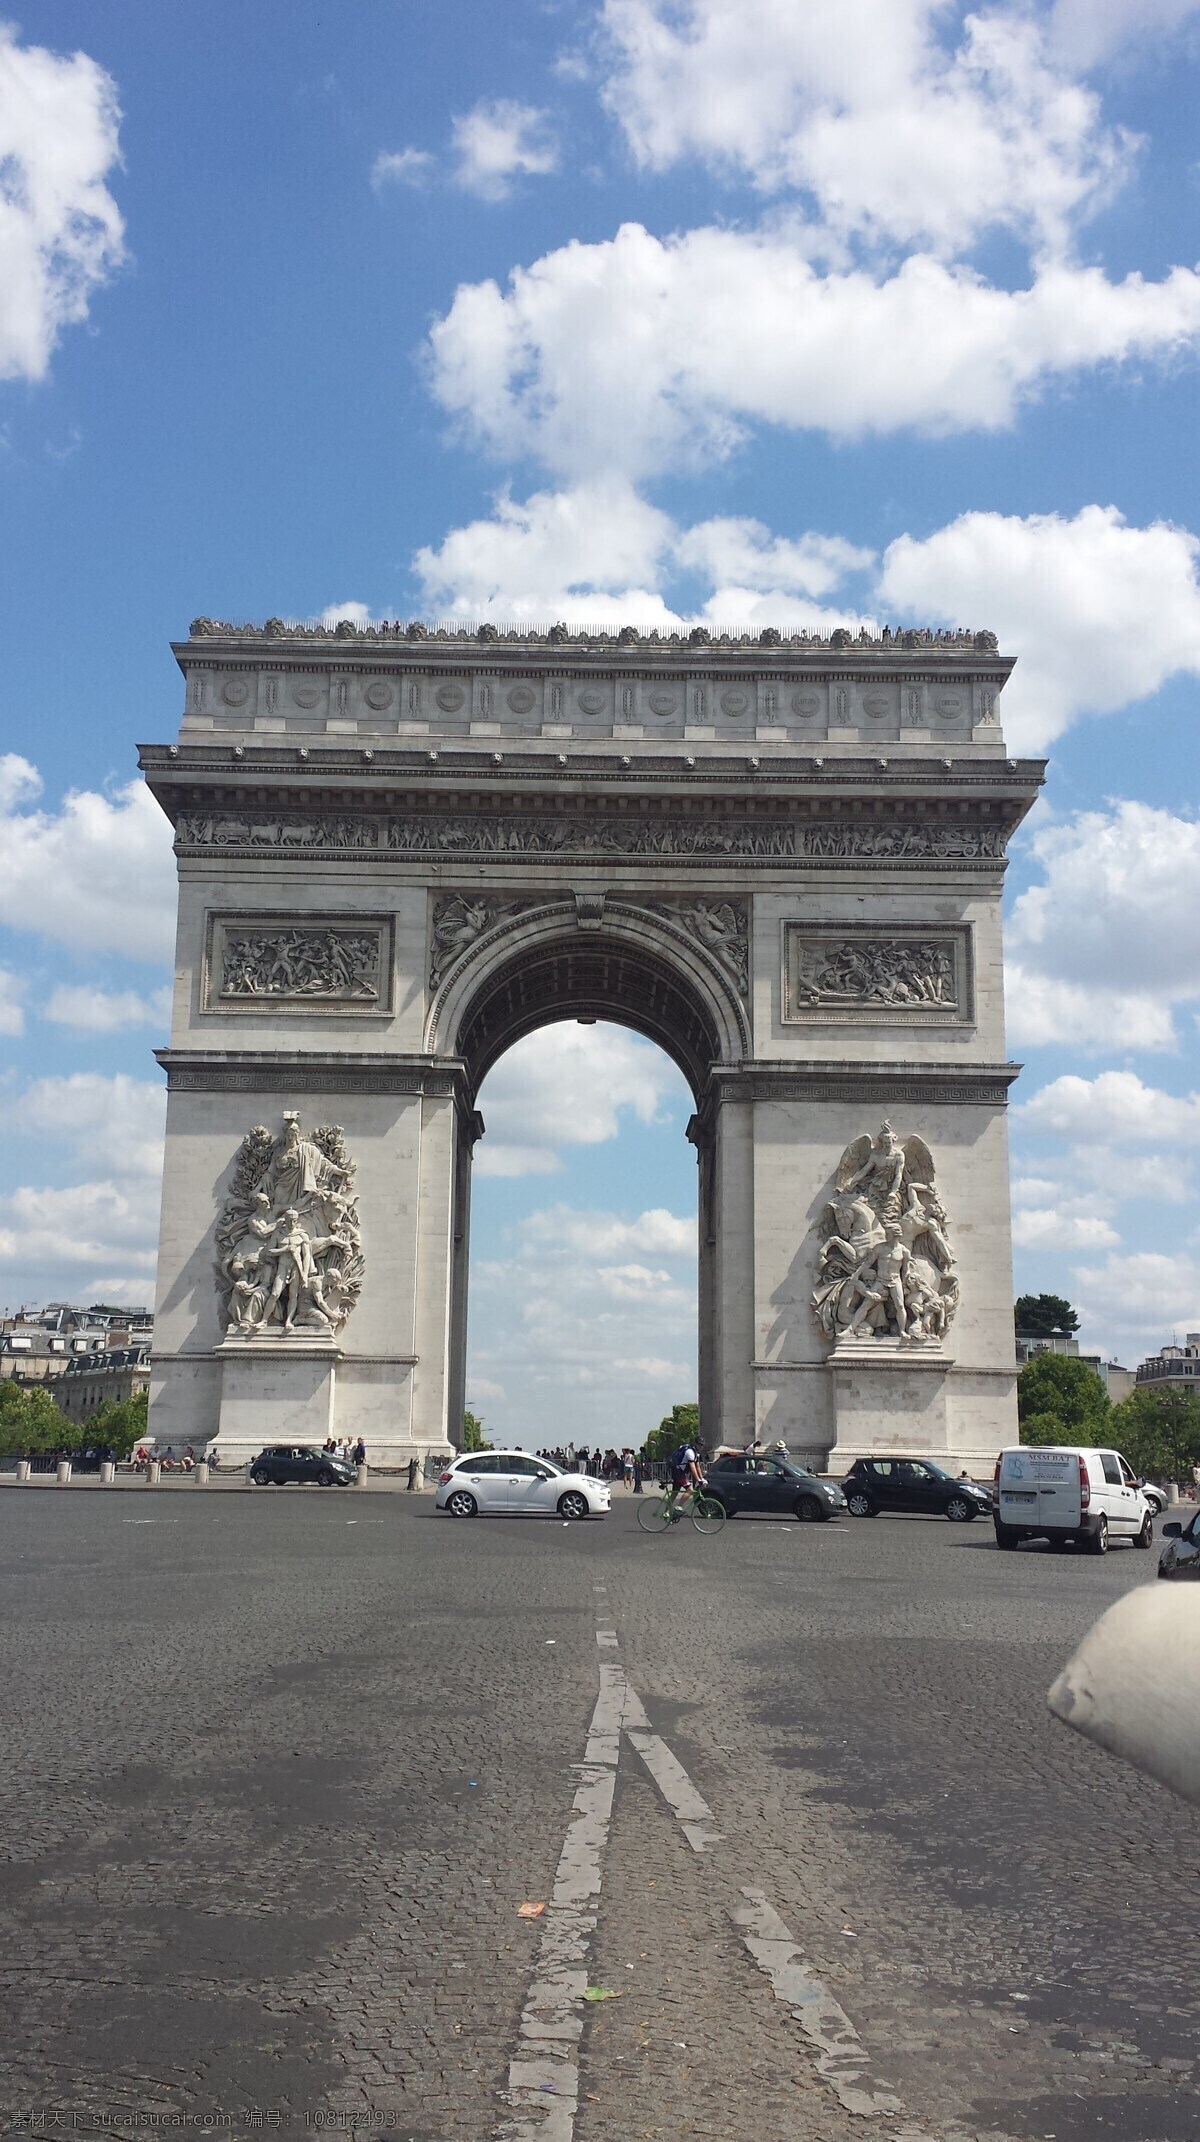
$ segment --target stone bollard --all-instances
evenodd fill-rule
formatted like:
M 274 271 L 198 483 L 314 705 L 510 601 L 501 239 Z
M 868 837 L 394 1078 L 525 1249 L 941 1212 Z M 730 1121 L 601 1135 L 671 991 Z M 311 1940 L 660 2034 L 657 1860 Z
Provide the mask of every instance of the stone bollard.
M 16 1468 L 16 1478 L 19 1483 L 27 1483 L 30 1478 L 31 1468 L 29 1459 L 19 1459 Z
M 209 1464 L 205 1461 L 199 1461 L 194 1468 L 194 1479 L 197 1486 L 203 1487 L 208 1485 L 209 1479 Z
M 361 1462 L 356 1467 L 356 1486 L 360 1488 L 364 1487 L 367 1483 L 368 1473 L 368 1467 L 366 1462 Z
M 100 1473 L 101 1485 L 111 1485 L 115 1476 L 115 1466 L 113 1461 L 107 1460 L 101 1463 Z
M 57 1462 L 56 1473 L 56 1480 L 58 1485 L 65 1485 L 70 1483 L 72 1475 L 72 1467 L 70 1459 L 61 1459 Z
M 147 1474 L 147 1483 L 151 1486 L 159 1485 L 161 1478 L 161 1462 L 155 1459 L 150 1461 Z
M 1179 1488 L 1177 1483 L 1173 1481 L 1165 1482 L 1166 1501 L 1168 1506 L 1173 1507 L 1179 1503 Z

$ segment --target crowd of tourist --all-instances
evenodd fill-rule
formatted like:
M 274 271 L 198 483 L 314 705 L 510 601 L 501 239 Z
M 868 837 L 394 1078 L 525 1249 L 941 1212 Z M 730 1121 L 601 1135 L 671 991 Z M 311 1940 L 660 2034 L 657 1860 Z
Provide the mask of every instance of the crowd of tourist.
M 584 1473 L 612 1484 L 621 1481 L 630 1489 L 646 1463 L 643 1454 L 626 1445 L 619 1451 L 612 1447 L 591 1449 L 586 1446 L 577 1449 L 572 1441 L 564 1447 L 540 1450 L 537 1454 L 566 1471 Z

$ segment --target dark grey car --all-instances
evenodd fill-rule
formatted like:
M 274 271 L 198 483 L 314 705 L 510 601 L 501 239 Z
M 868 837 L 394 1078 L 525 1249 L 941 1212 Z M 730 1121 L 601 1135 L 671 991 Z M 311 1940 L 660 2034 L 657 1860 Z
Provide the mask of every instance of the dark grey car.
M 1163 1542 L 1159 1557 L 1158 1575 L 1160 1579 L 1200 1581 L 1200 1509 L 1186 1522 L 1172 1521 L 1163 1525 L 1161 1531 Z
M 707 1496 L 720 1502 L 730 1517 L 746 1513 L 784 1516 L 806 1522 L 824 1522 L 847 1507 L 840 1488 L 827 1484 L 786 1457 L 733 1454 L 718 1458 L 706 1468 Z
M 349 1486 L 355 1482 L 356 1470 L 352 1464 L 330 1453 L 308 1446 L 288 1444 L 266 1447 L 250 1466 L 250 1479 L 255 1485 L 312 1483 L 322 1486 Z

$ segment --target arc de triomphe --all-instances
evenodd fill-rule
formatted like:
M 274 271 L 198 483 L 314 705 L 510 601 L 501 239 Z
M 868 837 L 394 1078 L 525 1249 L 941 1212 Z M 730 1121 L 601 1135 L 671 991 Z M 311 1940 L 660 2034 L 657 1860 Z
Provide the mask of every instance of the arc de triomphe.
M 1005 756 L 997 700 L 1012 666 L 989 633 L 737 637 L 372 628 L 235 627 L 199 619 L 175 650 L 187 686 L 179 741 L 142 749 L 146 779 L 176 829 L 179 910 L 158 1283 L 151 1422 L 161 1441 L 219 1440 L 230 1459 L 279 1437 L 363 1436 L 378 1460 L 454 1443 L 464 1407 L 470 1181 L 480 1082 L 510 1043 L 552 1020 L 612 1018 L 661 1043 L 690 1082 L 699 1173 L 699 1393 L 706 1440 L 782 1439 L 841 1470 L 862 1450 L 904 1447 L 979 1467 L 1016 1433 L 1010 1249 L 1000 910 L 1006 841 L 1034 800 L 1044 768 Z

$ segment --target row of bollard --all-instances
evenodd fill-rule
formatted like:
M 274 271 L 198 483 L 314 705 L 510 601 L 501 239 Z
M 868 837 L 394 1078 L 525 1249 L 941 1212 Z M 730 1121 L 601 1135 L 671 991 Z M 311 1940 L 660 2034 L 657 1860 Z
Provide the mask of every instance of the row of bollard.
M 71 1459 L 59 1459 L 56 1465 L 56 1484 L 62 1486 L 70 1484 L 73 1476 L 73 1468 Z M 193 1467 L 191 1477 L 194 1484 L 203 1487 L 209 1483 L 210 1469 L 208 1463 L 200 1462 Z M 110 1460 L 100 1462 L 100 1485 L 105 1486 L 113 1484 L 115 1477 L 115 1463 Z M 28 1483 L 31 1476 L 31 1462 L 26 1459 L 19 1459 L 16 1468 L 17 1483 Z M 161 1462 L 155 1460 L 150 1462 L 147 1472 L 147 1483 L 152 1486 L 160 1484 L 162 1470 Z

